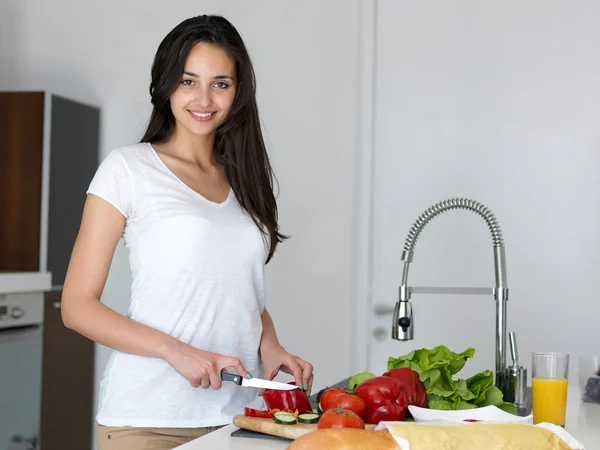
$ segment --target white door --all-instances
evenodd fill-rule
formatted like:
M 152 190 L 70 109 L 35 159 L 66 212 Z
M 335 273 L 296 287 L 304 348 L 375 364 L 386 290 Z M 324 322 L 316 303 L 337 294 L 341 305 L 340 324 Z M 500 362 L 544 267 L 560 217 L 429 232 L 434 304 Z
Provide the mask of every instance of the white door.
M 522 364 L 529 368 L 531 350 L 567 351 L 573 355 L 572 371 L 576 370 L 578 352 L 593 351 L 593 340 L 581 337 L 594 335 L 600 313 L 593 282 L 600 266 L 600 59 L 598 55 L 600 3 L 593 1 L 581 2 L 575 9 L 560 1 L 513 1 L 497 3 L 465 1 L 418 2 L 379 0 L 376 7 L 375 44 L 372 197 L 370 231 L 370 303 L 364 311 L 369 315 L 364 362 L 369 370 L 379 374 L 386 369 L 388 357 L 403 355 L 414 349 L 444 344 L 457 353 L 474 346 L 476 354 L 459 375 L 467 376 L 495 366 L 495 303 L 491 296 L 412 296 L 415 340 L 404 342 L 391 340 L 391 313 L 378 315 L 373 312 L 377 306 L 393 308 L 401 281 L 403 244 L 413 222 L 427 208 L 440 201 L 456 197 L 472 198 L 488 206 L 499 221 L 505 239 L 508 282 L 508 331 L 516 331 Z M 483 219 L 470 211 L 449 211 L 431 221 L 417 242 L 408 285 L 493 287 L 495 282 L 491 233 Z

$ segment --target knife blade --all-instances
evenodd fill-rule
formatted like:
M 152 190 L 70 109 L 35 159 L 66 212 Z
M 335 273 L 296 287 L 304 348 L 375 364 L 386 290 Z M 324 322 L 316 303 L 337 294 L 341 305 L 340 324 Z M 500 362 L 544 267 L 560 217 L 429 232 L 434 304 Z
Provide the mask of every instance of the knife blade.
M 221 379 L 224 381 L 229 381 L 233 382 L 238 385 L 244 387 L 250 387 L 266 389 L 285 390 L 289 390 L 298 389 L 299 386 L 256 378 L 247 379 L 239 375 L 226 372 L 221 372 Z

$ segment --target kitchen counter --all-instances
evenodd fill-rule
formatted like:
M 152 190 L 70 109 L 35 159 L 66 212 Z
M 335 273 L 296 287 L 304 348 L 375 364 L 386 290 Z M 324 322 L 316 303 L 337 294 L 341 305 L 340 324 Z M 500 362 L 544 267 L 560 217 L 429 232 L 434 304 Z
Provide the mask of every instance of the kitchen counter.
M 52 287 L 51 282 L 51 274 L 47 272 L 4 272 L 0 271 L 0 294 L 8 294 L 49 291 Z
M 566 430 L 586 447 L 586 450 L 593 450 L 600 449 L 600 405 L 581 401 L 581 393 L 578 387 L 571 387 L 568 392 L 568 398 Z M 177 450 L 199 450 L 210 449 L 231 450 L 251 450 L 255 449 L 272 450 L 285 450 L 291 441 L 280 439 L 268 439 L 244 437 L 232 437 L 231 433 L 239 429 L 233 425 L 228 425 L 214 432 L 178 447 Z

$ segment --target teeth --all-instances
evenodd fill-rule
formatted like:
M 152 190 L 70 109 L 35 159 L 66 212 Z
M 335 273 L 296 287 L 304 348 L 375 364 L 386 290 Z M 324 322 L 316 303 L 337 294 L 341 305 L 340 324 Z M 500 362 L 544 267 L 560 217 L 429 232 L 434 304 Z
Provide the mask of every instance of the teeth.
M 192 114 L 198 117 L 199 117 L 205 118 L 210 116 L 214 113 L 199 113 L 191 111 Z

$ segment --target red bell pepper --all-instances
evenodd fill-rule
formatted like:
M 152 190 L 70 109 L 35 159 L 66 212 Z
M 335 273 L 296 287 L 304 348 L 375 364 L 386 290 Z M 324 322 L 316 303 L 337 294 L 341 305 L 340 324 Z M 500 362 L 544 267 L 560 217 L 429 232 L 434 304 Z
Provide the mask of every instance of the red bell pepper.
M 409 368 L 396 368 L 382 374 L 384 375 L 398 380 L 401 384 L 401 388 L 406 394 L 408 405 L 412 405 L 420 407 L 427 407 L 427 396 L 425 387 L 422 381 L 421 381 L 417 372 Z
M 293 411 L 298 410 L 299 415 L 300 414 L 308 412 L 312 412 L 312 407 L 310 404 L 306 391 L 301 389 L 285 390 L 265 389 L 263 393 L 263 398 L 266 404 L 269 409 L 278 409 L 283 410 L 288 409 Z M 287 384 L 295 385 L 294 381 Z
M 397 379 L 386 376 L 380 376 L 365 380 L 358 385 L 355 390 L 355 394 L 364 400 L 366 407 L 365 423 L 376 424 L 382 421 L 403 421 L 408 407 L 408 403 L 406 394 L 402 389 L 401 383 Z
M 248 407 L 244 407 L 244 415 L 248 417 L 265 418 L 273 418 L 276 412 L 288 412 L 298 417 L 299 413 L 297 410 L 293 411 L 289 409 L 281 409 L 259 410 Z
M 265 410 L 257 410 L 252 408 L 246 407 L 244 409 L 244 415 L 248 417 L 267 418 L 272 418 L 273 414 L 269 411 Z

